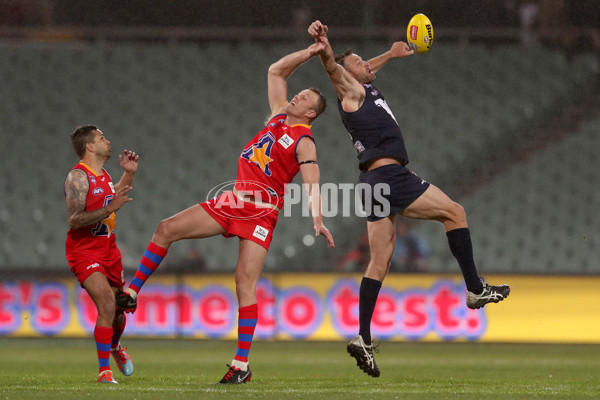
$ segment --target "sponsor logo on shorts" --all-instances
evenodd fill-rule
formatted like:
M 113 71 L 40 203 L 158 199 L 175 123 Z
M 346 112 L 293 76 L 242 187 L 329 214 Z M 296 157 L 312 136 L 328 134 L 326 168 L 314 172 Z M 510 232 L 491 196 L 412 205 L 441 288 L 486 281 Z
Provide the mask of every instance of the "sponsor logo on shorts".
M 94 263 L 90 265 L 86 268 L 89 269 L 87 270 L 95 268 L 99 268 L 101 266 L 97 263 Z
M 270 231 L 263 227 L 259 225 L 257 225 L 253 233 L 253 236 L 263 241 L 265 241 L 267 238 Z
M 94 195 L 98 195 L 103 193 L 105 191 L 100 187 L 96 187 L 98 188 L 94 188 L 92 192 Z
M 286 149 L 289 148 L 294 142 L 294 141 L 289 135 L 285 134 L 277 141 Z

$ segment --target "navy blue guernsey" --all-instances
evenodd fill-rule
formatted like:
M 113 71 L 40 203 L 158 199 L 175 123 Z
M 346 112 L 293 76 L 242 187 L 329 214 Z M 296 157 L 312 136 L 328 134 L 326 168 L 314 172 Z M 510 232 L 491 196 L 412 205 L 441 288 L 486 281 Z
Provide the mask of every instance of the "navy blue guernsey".
M 365 98 L 363 103 L 357 111 L 348 113 L 343 110 L 340 100 L 338 98 L 338 107 L 343 123 L 351 137 L 354 146 L 358 152 L 359 166 L 360 170 L 366 170 L 371 162 L 379 158 L 386 157 L 397 159 L 403 166 L 409 162 L 401 130 L 380 92 L 373 86 L 369 84 L 363 84 L 365 91 Z

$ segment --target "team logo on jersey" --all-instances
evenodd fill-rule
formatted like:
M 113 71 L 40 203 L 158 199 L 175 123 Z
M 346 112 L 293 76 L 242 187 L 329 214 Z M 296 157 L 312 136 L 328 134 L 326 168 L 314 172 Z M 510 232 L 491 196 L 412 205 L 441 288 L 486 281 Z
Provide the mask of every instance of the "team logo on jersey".
M 94 195 L 98 195 L 103 193 L 105 191 L 100 187 L 96 187 L 98 188 L 94 188 L 92 192 Z
M 294 142 L 294 141 L 289 135 L 285 134 L 277 141 L 286 149 L 289 148 Z
M 371 93 L 373 96 L 377 96 L 378 94 L 378 90 L 375 89 L 371 91 Z
M 241 155 L 241 158 L 253 163 L 260 168 L 267 176 L 271 176 L 272 172 L 268 164 L 274 160 L 270 156 L 273 145 L 275 142 L 275 138 L 270 131 L 260 137 L 256 143 L 251 144 L 248 148 L 244 149 Z
M 90 180 L 92 184 L 96 185 L 96 180 L 94 176 L 92 175 L 90 175 Z
M 365 150 L 365 148 L 362 143 L 358 140 L 357 139 L 354 143 L 354 147 L 356 148 L 359 153 Z

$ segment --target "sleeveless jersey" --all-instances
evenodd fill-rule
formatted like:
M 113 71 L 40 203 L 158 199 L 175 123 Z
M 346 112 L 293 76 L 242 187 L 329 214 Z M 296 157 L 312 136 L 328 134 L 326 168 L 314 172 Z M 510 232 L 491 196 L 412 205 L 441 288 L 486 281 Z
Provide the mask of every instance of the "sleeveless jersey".
M 289 183 L 299 171 L 299 167 L 296 152 L 297 145 L 301 138 L 308 137 L 313 140 L 310 126 L 301 124 L 289 126 L 284 123 L 286 119 L 286 114 L 280 114 L 273 117 L 267 124 L 244 148 L 238 161 L 238 169 L 235 187 L 239 192 L 252 195 L 258 200 L 275 205 L 282 210 L 285 184 Z
M 383 157 L 390 157 L 398 160 L 403 166 L 409 162 L 401 130 L 396 120 L 380 92 L 373 86 L 369 84 L 363 84 L 365 91 L 365 100 L 358 110 L 350 113 L 343 110 L 341 103 L 338 97 L 338 107 L 343 123 L 351 137 L 354 146 L 358 152 L 359 166 L 360 170 L 366 170 L 370 161 Z
M 106 219 L 92 225 L 76 229 L 69 229 L 66 241 L 66 247 L 67 259 L 71 255 L 83 256 L 103 260 L 110 260 L 114 255 L 114 250 L 116 246 L 114 231 L 116 223 L 116 218 L 115 213 L 111 213 Z M 101 175 L 97 174 L 84 163 L 80 163 L 74 166 L 72 170 L 79 169 L 86 173 L 89 185 L 84 211 L 91 211 L 99 209 L 109 204 L 112 200 L 115 193 L 113 184 L 110 176 L 103 168 Z

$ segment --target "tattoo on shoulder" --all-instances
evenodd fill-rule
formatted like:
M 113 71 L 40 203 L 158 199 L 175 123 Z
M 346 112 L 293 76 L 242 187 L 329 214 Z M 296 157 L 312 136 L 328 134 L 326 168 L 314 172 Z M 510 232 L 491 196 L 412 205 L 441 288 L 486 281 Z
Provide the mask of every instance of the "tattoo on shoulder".
M 72 170 L 69 174 L 65 183 L 65 189 L 67 208 L 69 215 L 75 212 L 84 210 L 85 208 L 87 195 L 89 188 L 89 183 L 85 172 L 78 170 Z

